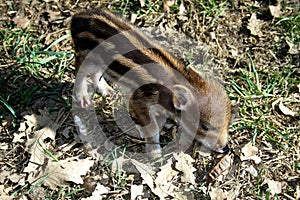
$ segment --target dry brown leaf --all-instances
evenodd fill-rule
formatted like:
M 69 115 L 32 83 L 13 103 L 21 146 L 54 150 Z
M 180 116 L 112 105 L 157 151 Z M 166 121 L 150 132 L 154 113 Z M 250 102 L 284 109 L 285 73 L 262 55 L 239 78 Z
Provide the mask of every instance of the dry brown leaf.
M 131 196 L 131 200 L 133 200 L 137 199 L 138 196 L 142 196 L 144 194 L 143 191 L 143 185 L 133 185 L 135 184 L 131 185 L 131 190 L 130 188 L 131 193 L 130 191 Z
M 92 192 L 92 196 L 86 198 L 82 198 L 82 200 L 101 200 L 106 197 L 104 195 L 108 193 L 110 191 L 107 188 L 99 183 L 97 183 L 97 185 L 93 193 Z
M 15 187 L 8 186 L 7 182 L 5 185 L 0 185 L 0 195 L 1 199 L 0 197 L 1 200 L 4 199 L 4 200 L 7 199 L 5 200 L 15 199 L 15 195 L 13 198 L 9 195 L 11 194 L 15 191 Z
M 281 11 L 281 7 L 280 0 L 276 6 L 270 5 L 269 8 L 270 11 L 272 16 L 274 16 L 276 18 L 280 17 L 282 13 Z
M 25 167 L 24 172 L 25 172 L 30 173 L 29 177 L 28 176 L 28 181 L 31 182 L 35 180 L 33 176 L 34 173 L 29 172 L 34 172 L 39 166 L 43 164 L 46 158 L 49 157 L 43 150 L 48 148 L 48 144 L 44 144 L 44 140 L 48 138 L 54 140 L 56 133 L 56 131 L 58 127 L 54 128 L 46 127 L 40 130 L 35 132 L 34 134 L 34 138 L 29 139 L 26 143 L 26 151 L 30 153 L 31 155 L 29 164 Z
M 24 121 L 20 123 L 20 126 L 17 133 L 14 134 L 13 142 L 24 142 L 24 139 L 21 138 L 28 136 L 26 135 L 30 133 L 38 127 L 38 115 L 34 114 L 30 114 L 32 115 L 26 115 L 22 118 L 26 119 Z
M 255 163 L 258 164 L 261 162 L 261 159 L 258 155 L 257 157 L 258 152 L 258 148 L 254 146 L 253 146 L 251 142 L 250 142 L 244 146 L 241 150 L 242 151 L 242 155 L 240 155 L 240 159 L 243 161 L 248 160 L 254 160 Z
M 142 8 L 143 7 L 145 6 L 145 0 L 139 0 Z
M 9 175 L 9 180 L 13 182 L 13 183 L 17 183 L 21 180 L 20 179 L 24 178 L 22 177 L 24 176 L 17 173 L 13 173 Z
M 69 181 L 73 182 L 77 184 L 83 184 L 83 180 L 81 176 L 86 174 L 93 165 L 94 161 L 88 158 L 84 159 L 73 158 L 69 158 L 65 160 L 60 160 L 57 162 L 53 160 L 46 163 L 45 164 L 40 170 L 34 173 L 34 177 L 38 180 L 43 177 L 47 178 L 43 181 L 43 185 L 50 187 L 51 189 L 55 189 L 58 187 L 56 186 L 61 186 L 65 184 L 65 181 Z
M 236 199 L 239 193 L 241 187 L 239 186 L 235 186 L 237 187 L 230 189 L 232 190 L 227 191 L 217 188 L 211 188 L 209 192 L 209 196 L 210 196 L 212 200 L 227 200 Z
M 171 157 L 167 162 L 167 164 L 163 165 L 160 169 L 162 170 L 161 171 L 157 173 L 157 177 L 154 181 L 154 177 L 155 173 L 152 168 L 145 164 L 139 162 L 133 159 L 131 160 L 132 162 L 140 173 L 143 179 L 143 184 L 147 184 L 153 193 L 157 195 L 160 199 L 164 199 L 168 196 L 172 196 L 172 197 L 181 199 L 183 200 L 188 199 L 178 187 L 173 184 L 173 180 L 178 176 L 179 172 L 172 169 L 173 162 Z
M 179 191 L 174 193 L 173 195 L 174 199 L 187 200 L 194 200 L 194 198 L 190 191 L 191 190 L 185 189 L 180 189 L 185 192 L 179 192 Z M 186 191 L 183 190 L 188 190 Z M 185 195 L 186 194 L 188 195 Z
M 196 168 L 194 168 L 193 164 L 195 161 L 191 156 L 182 152 L 178 153 L 180 154 L 173 154 L 174 158 L 178 161 L 175 164 L 175 168 L 183 173 L 183 176 L 181 176 L 181 181 L 184 182 L 189 182 L 187 183 L 195 184 L 195 180 L 196 178 L 194 174 L 193 174 L 196 170 Z
M 37 173 L 36 170 L 39 166 L 43 165 L 45 160 L 50 156 L 45 153 L 45 149 L 47 149 L 50 147 L 50 143 L 45 143 L 46 139 L 54 140 L 55 138 L 56 132 L 59 127 L 61 122 L 58 122 L 61 120 L 59 114 L 54 112 L 50 114 L 46 109 L 44 110 L 40 110 L 41 115 L 33 115 L 25 117 L 28 121 L 29 126 L 31 126 L 34 128 L 31 128 L 33 132 L 30 139 L 27 140 L 25 150 L 31 154 L 30 160 L 29 164 L 25 167 L 24 172 L 31 173 L 28 177 L 28 182 L 32 182 L 36 180 L 34 176 Z M 41 128 L 38 130 L 36 129 Z
M 226 176 L 228 174 L 231 167 L 234 159 L 234 154 L 232 153 L 228 153 L 230 154 L 225 155 L 213 168 L 210 172 L 208 176 L 209 177 L 208 181 L 208 185 L 212 183 L 214 181 L 218 179 L 219 180 L 221 179 L 222 181 L 223 176 Z
M 169 195 L 173 196 L 173 192 L 174 193 L 176 188 L 172 181 L 179 173 L 179 172 L 172 169 L 172 165 L 173 165 L 172 159 L 169 159 L 166 164 L 161 167 L 160 168 L 161 171 L 157 173 L 157 178 L 155 179 L 155 183 L 156 187 L 155 190 L 165 197 Z
M 295 198 L 298 199 L 300 199 L 300 186 L 297 186 L 295 194 Z
M 279 106 L 280 111 L 281 110 L 283 114 L 295 117 L 296 116 L 298 116 L 298 113 L 291 110 L 284 105 L 282 101 L 280 101 Z
M 30 153 L 31 153 L 30 161 L 26 168 L 25 167 L 24 172 L 28 172 L 29 173 L 35 170 L 39 165 L 43 164 L 45 157 L 46 159 L 46 154 L 45 154 L 43 149 L 41 147 L 46 148 L 46 146 L 44 142 L 45 139 L 49 138 L 53 140 L 54 140 L 57 128 L 58 128 L 57 124 L 52 121 L 48 116 L 42 115 L 37 115 L 33 114 L 35 115 L 28 115 L 24 117 L 26 120 L 20 128 L 19 130 L 22 130 L 24 134 L 28 135 L 27 134 L 28 131 L 33 131 L 33 138 L 28 139 L 26 143 L 26 151 Z M 35 131 L 37 127 L 41 126 L 38 124 L 45 120 L 41 118 L 47 118 L 50 127 L 46 127 L 41 129 L 37 131 Z M 15 140 L 13 141 L 18 141 L 22 133 L 18 135 L 17 135 Z M 23 128 L 27 126 L 29 127 L 27 128 Z
M 250 165 L 249 167 L 244 170 L 248 171 L 252 176 L 257 177 L 258 176 L 258 172 L 257 171 L 253 166 L 254 165 Z
M 283 97 L 281 97 L 279 98 L 272 103 L 272 109 L 274 110 L 276 105 L 281 101 L 283 100 Z
M 251 18 L 250 16 L 249 22 L 247 26 L 247 27 L 250 31 L 252 35 L 261 37 L 264 34 L 261 31 L 262 26 L 263 22 L 261 20 L 257 19 L 257 17 L 256 13 L 252 13 Z
M 159 193 L 165 197 L 170 196 L 174 198 L 174 199 L 189 200 L 187 199 L 192 200 L 188 191 L 184 192 L 185 188 L 180 188 L 174 183 L 178 182 L 176 180 L 179 175 L 179 173 L 177 170 L 173 170 L 172 166 L 173 166 L 172 158 L 170 158 L 167 162 L 166 164 L 161 167 L 160 166 L 161 171 L 157 173 L 157 177 L 155 180 L 156 187 L 155 189 L 157 193 Z
M 25 16 L 26 17 L 16 16 L 13 18 L 14 23 L 16 24 L 18 28 L 24 29 L 28 27 L 27 26 L 30 24 L 30 20 Z
M 4 190 L 5 186 L 4 188 L 4 185 L 0 185 L 0 195 L 2 196 L 7 195 L 5 191 Z
M 10 196 L 9 197 L 9 192 L 7 192 L 4 185 L 0 185 L 0 194 L 1 200 L 12 200 L 15 198 Z M 12 191 L 12 188 L 11 189 Z
M 47 109 L 43 110 L 39 110 L 39 111 L 41 114 L 40 115 L 36 114 L 26 115 L 22 118 L 24 118 L 24 122 L 20 123 L 20 126 L 18 130 L 20 133 L 24 132 L 27 134 L 31 133 L 33 131 L 46 126 L 56 118 L 57 114 L 58 113 L 52 113 L 50 114 Z
M 8 150 L 9 148 L 9 144 L 5 143 L 7 142 L 3 143 L 1 141 L 0 146 L 0 150 Z M 1 126 L 0 128 L 0 134 L 1 132 Z
M 38 116 L 35 114 L 31 114 L 33 115 L 26 115 L 23 117 L 25 120 L 24 122 L 20 123 L 20 126 L 18 130 L 20 132 L 25 132 L 27 133 L 31 132 L 34 128 L 37 128 L 38 124 L 38 118 L 37 120 Z
M 211 199 L 216 200 L 223 200 L 227 199 L 227 196 L 226 191 L 225 191 L 221 189 L 215 188 L 211 188 L 210 192 L 209 190 L 209 197 L 210 195 Z
M 0 173 L 0 183 L 4 183 L 4 182 L 6 179 L 11 173 L 11 172 L 5 170 L 1 172 Z
M 279 194 L 282 192 L 282 182 L 275 181 L 270 179 L 266 179 L 265 181 L 268 185 L 269 188 L 272 195 Z
M 155 190 L 154 186 L 154 182 L 153 178 L 155 173 L 153 169 L 149 166 L 134 159 L 131 159 L 132 164 L 133 164 L 140 173 L 142 178 L 143 178 L 143 184 L 147 184 L 153 193 L 157 195 L 160 199 L 164 199 L 164 195 L 163 195 Z
M 179 10 L 178 15 L 183 15 L 185 11 L 186 10 L 184 5 L 182 1 L 179 7 Z
M 289 37 L 286 37 L 285 39 L 289 47 L 289 49 L 288 53 L 294 55 L 300 54 L 300 43 L 297 45 L 293 43 Z
M 131 14 L 130 23 L 134 24 L 138 16 L 136 13 L 133 13 Z

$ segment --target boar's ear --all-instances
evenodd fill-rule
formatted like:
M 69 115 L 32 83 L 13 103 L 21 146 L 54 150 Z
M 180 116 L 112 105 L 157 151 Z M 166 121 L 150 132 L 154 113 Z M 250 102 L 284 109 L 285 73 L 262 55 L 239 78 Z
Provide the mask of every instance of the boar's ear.
M 193 96 L 192 97 L 192 92 L 186 86 L 180 85 L 179 86 L 178 84 L 173 86 L 173 103 L 175 108 L 179 110 L 184 110 L 191 104 Z

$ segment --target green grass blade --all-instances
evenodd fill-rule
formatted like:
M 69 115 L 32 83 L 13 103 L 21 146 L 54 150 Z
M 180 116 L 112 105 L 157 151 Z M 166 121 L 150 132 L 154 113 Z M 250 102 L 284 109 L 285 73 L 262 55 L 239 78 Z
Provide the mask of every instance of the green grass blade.
M 0 94 L 0 101 L 3 105 L 4 103 L 4 105 L 10 112 L 15 118 L 16 116 L 16 114 L 14 110 L 2 96 Z

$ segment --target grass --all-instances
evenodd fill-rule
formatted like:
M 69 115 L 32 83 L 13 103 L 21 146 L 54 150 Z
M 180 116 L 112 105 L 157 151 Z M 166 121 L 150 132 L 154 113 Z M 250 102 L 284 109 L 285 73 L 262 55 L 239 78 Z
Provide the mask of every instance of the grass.
M 240 75 L 236 76 L 234 80 L 230 80 L 231 84 L 231 97 L 241 102 L 240 112 L 242 120 L 237 127 L 235 123 L 235 128 L 239 129 L 252 129 L 253 136 L 252 141 L 254 142 L 259 135 L 267 134 L 270 140 L 277 143 L 282 147 L 281 143 L 272 136 L 274 134 L 278 136 L 289 146 L 291 146 L 285 137 L 291 134 L 292 131 L 286 130 L 279 127 L 273 127 L 277 123 L 271 120 L 273 119 L 268 119 L 272 113 L 272 107 L 271 103 L 281 97 L 288 97 L 290 94 L 290 89 L 294 86 L 300 83 L 300 81 L 291 76 L 295 73 L 295 70 L 285 66 L 280 69 L 272 69 L 268 72 L 261 71 L 257 71 L 249 55 L 251 66 L 248 67 L 248 70 L 241 70 Z
M 0 88 L 0 103 L 5 106 L 0 111 L 1 119 L 8 113 L 11 113 L 16 118 L 16 114 L 14 107 L 20 107 L 25 106 L 37 98 L 50 96 L 54 94 L 59 94 L 59 92 L 49 86 L 48 80 L 54 83 L 60 83 L 63 81 L 65 74 L 65 70 L 73 59 L 73 52 L 56 52 L 51 50 L 51 48 L 70 37 L 70 35 L 64 35 L 53 42 L 48 47 L 44 45 L 44 41 L 37 36 L 37 33 L 28 29 L 22 30 L 18 29 L 1 30 L 1 39 L 4 43 L 0 47 L 1 52 L 0 59 L 4 61 L 0 69 L 4 75 L 0 77 L 0 82 L 3 87 Z M 49 89 L 44 89 L 46 85 Z M 31 82 L 26 80 L 31 79 Z
M 285 32 L 284 32 L 295 44 L 299 44 L 300 40 L 300 11 L 298 10 L 299 11 L 295 10 L 297 11 L 291 14 L 293 15 L 287 16 L 283 16 L 279 18 L 275 25 L 277 26 L 281 26 L 282 28 Z
M 207 17 L 211 17 L 211 18 L 208 23 L 210 28 L 211 27 L 214 26 L 215 23 L 223 12 L 226 10 L 229 5 L 227 1 L 219 2 L 218 2 L 214 0 L 210 0 L 208 1 L 199 1 L 201 2 L 194 1 L 195 6 L 196 4 L 195 9 L 199 10 L 199 14 L 202 15 L 203 15 L 204 20 Z

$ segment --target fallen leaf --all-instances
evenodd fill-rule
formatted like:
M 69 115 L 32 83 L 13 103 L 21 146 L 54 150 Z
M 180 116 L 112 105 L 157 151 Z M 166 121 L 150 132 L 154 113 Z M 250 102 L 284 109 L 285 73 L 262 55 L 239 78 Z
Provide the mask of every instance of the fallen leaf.
M 248 160 L 254 160 L 255 163 L 258 164 L 262 161 L 260 157 L 256 155 L 258 154 L 258 148 L 254 146 L 253 146 L 251 142 L 250 142 L 247 144 L 241 149 L 242 155 L 240 155 L 240 159 L 243 161 Z
M 185 188 L 179 188 L 179 185 L 176 184 L 176 180 L 180 177 L 179 172 L 179 171 L 173 169 L 174 162 L 172 162 L 172 158 L 168 160 L 166 164 L 161 167 L 160 166 L 161 171 L 157 173 L 157 177 L 155 180 L 155 184 L 156 186 L 155 190 L 159 193 L 160 193 L 166 197 L 169 196 L 173 197 L 174 199 L 189 200 L 187 199 L 192 200 L 191 196 L 192 196 L 190 191 Z
M 106 194 L 110 191 L 107 188 L 99 183 L 97 183 L 97 185 L 93 193 L 92 192 L 92 196 L 86 198 L 82 198 L 82 200 L 101 200 L 106 197 L 103 195 Z
M 39 180 L 41 178 L 46 177 L 44 181 L 43 180 L 43 185 L 50 187 L 51 189 L 55 189 L 58 187 L 56 186 L 61 186 L 65 184 L 65 181 L 69 181 L 73 182 L 77 184 L 83 184 L 83 180 L 81 176 L 86 174 L 93 165 L 94 161 L 88 158 L 84 159 L 80 159 L 75 157 L 76 158 L 69 158 L 65 160 L 61 160 L 57 161 L 52 160 L 44 164 L 44 166 L 39 170 L 35 171 L 33 176 L 35 180 Z
M 245 169 L 245 170 L 249 172 L 252 176 L 257 177 L 258 176 L 258 172 L 257 171 L 253 166 L 254 165 L 249 165 L 251 166 Z
M 295 194 L 295 198 L 298 199 L 300 199 L 300 186 L 297 186 Z
M 131 192 L 131 200 L 133 200 L 137 199 L 138 196 L 142 196 L 144 194 L 143 191 L 143 185 L 131 185 L 130 194 Z
M 269 188 L 272 195 L 279 194 L 282 192 L 282 182 L 275 181 L 270 179 L 266 179 L 265 181 L 268 185 Z
M 174 184 L 175 181 L 178 176 L 179 172 L 173 169 L 172 166 L 174 163 L 172 162 L 172 158 L 170 158 L 165 165 L 161 166 L 160 168 L 160 172 L 157 173 L 157 177 L 155 179 L 155 173 L 151 167 L 145 164 L 139 162 L 133 159 L 131 159 L 132 162 L 140 173 L 141 173 L 141 177 L 143 178 L 143 184 L 147 184 L 153 193 L 159 197 L 160 199 L 164 199 L 168 196 L 170 196 L 177 199 L 188 200 L 187 196 L 186 196 L 182 190 L 175 185 Z
M 232 153 L 228 153 L 230 154 L 225 155 L 213 168 L 210 172 L 208 176 L 208 180 L 207 184 L 209 185 L 214 181 L 218 179 L 218 180 L 222 180 L 223 176 L 226 176 L 229 172 L 229 171 L 232 166 L 234 158 L 234 154 Z
M 280 101 L 279 106 L 280 111 L 281 110 L 283 114 L 288 115 L 293 117 L 298 116 L 298 113 L 291 110 L 284 105 L 282 101 Z
M 235 186 L 237 187 L 230 189 L 232 190 L 227 191 L 217 188 L 211 188 L 209 192 L 209 196 L 210 196 L 212 200 L 227 200 L 236 199 L 239 193 L 241 186 Z
M 13 182 L 13 183 L 17 183 L 21 180 L 20 179 L 24 178 L 22 177 L 24 176 L 17 173 L 13 173 L 9 175 L 9 180 Z
M 45 141 L 49 140 L 47 139 L 54 140 L 55 138 L 57 129 L 60 127 L 63 120 L 61 117 L 64 114 L 61 112 L 54 112 L 50 114 L 47 109 L 38 111 L 42 114 L 40 115 L 35 115 L 25 116 L 26 121 L 28 126 L 31 127 L 32 133 L 27 137 L 31 137 L 25 143 L 26 147 L 25 150 L 31 154 L 28 165 L 24 168 L 24 172 L 29 173 L 28 180 L 29 182 L 33 182 L 36 180 L 34 176 L 38 173 L 36 169 L 44 164 L 45 160 L 53 159 L 45 151 L 50 148 L 51 143 Z M 27 128 L 25 132 L 29 129 Z
M 139 0 L 142 8 L 143 7 L 145 6 L 145 0 Z
M 9 145 L 6 143 L 2 143 L 1 141 L 0 146 L 0 150 L 8 150 L 9 149 Z M 1 133 L 1 129 L 0 127 L 0 131 Z
M 27 140 L 26 144 L 26 148 L 25 150 L 31 154 L 30 161 L 28 165 L 24 168 L 24 172 L 30 173 L 29 178 L 28 176 L 28 181 L 31 182 L 35 180 L 33 176 L 34 173 L 31 173 L 35 171 L 38 167 L 44 163 L 45 159 L 49 157 L 45 152 L 45 149 L 47 149 L 49 144 L 44 143 L 44 140 L 49 138 L 53 140 L 54 140 L 58 126 L 56 128 L 52 127 L 53 128 L 47 127 L 43 128 L 38 131 L 34 132 L 34 137 L 30 139 Z
M 45 143 L 45 140 L 48 139 L 55 140 L 56 131 L 60 125 L 54 121 L 57 117 L 57 113 L 52 113 L 51 115 L 45 110 L 40 110 L 41 115 L 31 114 L 33 115 L 28 115 L 24 116 L 25 121 L 21 125 L 19 129 L 20 133 L 16 135 L 13 141 L 21 141 L 21 136 L 31 137 L 25 142 L 26 147 L 25 150 L 31 154 L 30 160 L 29 164 L 25 167 L 24 172 L 30 173 L 36 170 L 39 166 L 43 164 L 44 160 L 48 157 L 44 151 L 44 149 L 47 149 L 48 144 Z M 31 177 L 31 173 L 28 178 L 29 181 L 35 181 L 31 180 L 32 176 Z
M 172 159 L 169 159 L 166 164 L 160 167 L 160 172 L 157 173 L 157 178 L 155 179 L 155 183 L 156 187 L 155 190 L 165 197 L 169 195 L 173 196 L 172 194 L 176 188 L 172 181 L 179 173 L 178 171 L 173 170 L 172 166 L 173 164 Z
M 0 183 L 4 183 L 4 182 L 6 179 L 11 173 L 11 172 L 5 170 L 1 172 L 0 173 Z
M 23 29 L 28 28 L 26 27 L 30 24 L 30 20 L 25 16 L 26 17 L 16 16 L 12 19 L 13 21 L 17 26 L 19 28 Z
M 241 151 L 242 151 L 242 152 L 245 157 L 249 157 L 257 154 L 258 152 L 258 148 L 254 146 L 253 146 L 251 142 L 248 143 L 243 147 Z
M 4 189 L 6 187 L 4 185 L 0 185 L 0 194 L 1 200 L 12 200 L 15 198 L 8 195 L 10 194 Z
M 160 199 L 164 199 L 164 195 L 161 195 L 163 194 L 157 192 L 154 188 L 154 175 L 155 173 L 152 167 L 149 166 L 134 159 L 131 159 L 132 164 L 133 164 L 140 173 L 142 178 L 143 178 L 143 184 L 147 184 L 153 193 L 157 195 Z
M 252 35 L 261 37 L 264 34 L 261 31 L 262 26 L 263 22 L 261 20 L 257 19 L 257 17 L 256 13 L 252 13 L 251 18 L 250 16 L 249 22 L 247 26 L 247 27 L 250 31 Z
M 130 23 L 134 24 L 138 16 L 136 13 L 133 13 L 131 14 Z
M 25 119 L 24 122 L 20 123 L 20 126 L 18 130 L 20 132 L 25 132 L 27 133 L 31 132 L 34 128 L 37 128 L 38 124 L 37 120 L 38 121 L 37 117 L 38 118 L 36 114 L 31 114 L 33 115 L 25 115 L 23 118 Z
M 182 1 L 179 7 L 179 10 L 178 15 L 183 15 L 185 11 L 186 10 L 184 5 L 183 2 L 184 1 Z
M 173 155 L 174 157 L 177 161 L 175 164 L 175 168 L 183 173 L 183 176 L 181 176 L 181 181 L 183 182 L 187 182 L 193 184 L 195 184 L 195 180 L 196 178 L 194 174 L 194 173 L 196 170 L 196 168 L 194 168 L 193 164 L 195 161 L 191 156 L 182 152 L 178 153 L 174 153 Z
M 231 49 L 229 51 L 231 55 L 235 58 L 237 58 L 239 54 L 238 49 L 236 47 L 232 46 L 231 45 Z
M 289 47 L 289 49 L 288 53 L 294 55 L 300 54 L 300 42 L 298 45 L 294 44 L 294 42 L 288 37 L 285 38 L 285 39 Z
M 280 1 L 278 1 L 276 6 L 270 5 L 269 4 L 269 9 L 271 13 L 271 15 L 275 17 L 276 18 L 280 17 L 282 13 L 281 10 L 281 5 Z
M 225 191 L 221 189 L 217 188 L 211 188 L 210 192 L 209 190 L 209 195 L 211 199 L 216 200 L 223 200 L 227 199 L 227 195 Z

